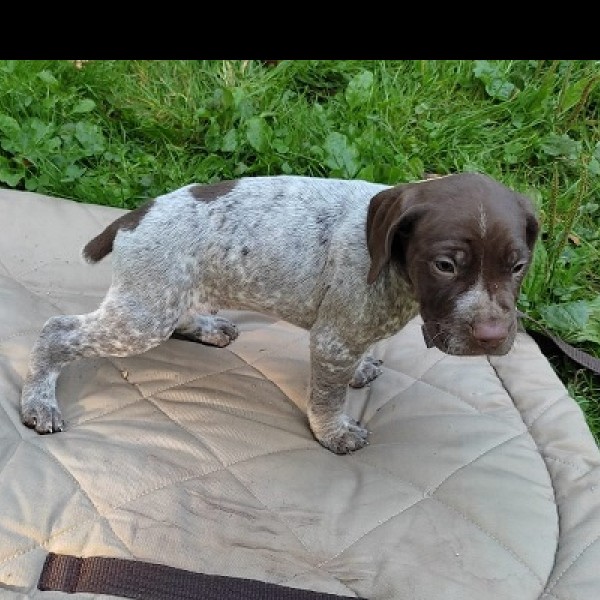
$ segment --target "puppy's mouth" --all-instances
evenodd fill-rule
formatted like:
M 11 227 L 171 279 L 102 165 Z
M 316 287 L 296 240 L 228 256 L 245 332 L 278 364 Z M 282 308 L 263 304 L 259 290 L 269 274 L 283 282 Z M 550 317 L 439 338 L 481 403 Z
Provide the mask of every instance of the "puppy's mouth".
M 438 321 L 425 321 L 422 326 L 422 332 L 426 346 L 430 348 L 435 347 L 447 354 L 465 356 L 492 355 L 504 355 L 512 348 L 516 331 L 516 318 L 513 318 L 508 324 L 504 322 L 484 322 L 473 325 L 468 324 L 456 325 L 445 324 Z

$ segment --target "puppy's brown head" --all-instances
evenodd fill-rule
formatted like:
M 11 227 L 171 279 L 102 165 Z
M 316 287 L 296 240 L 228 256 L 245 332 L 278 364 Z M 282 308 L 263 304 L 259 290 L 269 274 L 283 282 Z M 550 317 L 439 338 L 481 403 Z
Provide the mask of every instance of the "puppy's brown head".
M 370 202 L 367 221 L 367 242 L 371 260 L 368 282 L 373 283 L 384 268 L 396 269 L 410 284 L 419 303 L 426 343 L 450 354 L 470 355 L 483 354 L 505 354 L 512 346 L 516 331 L 516 303 L 521 283 L 529 265 L 538 231 L 538 223 L 530 200 L 486 176 L 473 173 L 463 173 L 393 187 L 377 194 Z

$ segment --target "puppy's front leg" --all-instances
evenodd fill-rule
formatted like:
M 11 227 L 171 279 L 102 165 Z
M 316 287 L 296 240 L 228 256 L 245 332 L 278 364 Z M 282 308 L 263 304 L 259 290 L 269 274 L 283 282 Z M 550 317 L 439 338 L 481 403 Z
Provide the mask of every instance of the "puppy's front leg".
M 343 410 L 349 381 L 351 380 L 364 349 L 351 349 L 329 328 L 320 328 L 311 330 L 311 383 L 307 414 L 312 432 L 317 440 L 325 447 L 337 454 L 345 454 L 361 448 L 367 444 L 367 430 L 354 420 L 345 414 Z

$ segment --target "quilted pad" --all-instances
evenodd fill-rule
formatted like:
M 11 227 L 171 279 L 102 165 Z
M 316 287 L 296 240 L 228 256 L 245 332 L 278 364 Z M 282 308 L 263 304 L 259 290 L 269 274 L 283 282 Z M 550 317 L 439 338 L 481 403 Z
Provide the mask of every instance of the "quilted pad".
M 348 389 L 349 413 L 369 425 L 371 445 L 351 455 L 337 456 L 322 448 L 311 436 L 305 414 L 308 379 L 308 333 L 266 316 L 245 312 L 225 313 L 240 325 L 241 335 L 230 347 L 219 349 L 173 339 L 138 357 L 82 360 L 65 368 L 58 381 L 58 396 L 66 422 L 65 432 L 42 437 L 21 425 L 17 408 L 29 352 L 45 320 L 54 314 L 88 312 L 97 306 L 110 283 L 110 258 L 92 267 L 78 256 L 83 244 L 124 211 L 27 193 L 0 190 L 0 598 L 69 598 L 60 592 L 40 592 L 35 587 L 47 552 L 144 560 L 200 572 L 256 579 L 300 588 L 375 600 L 531 600 L 598 600 L 600 591 L 600 454 L 581 413 L 530 336 L 520 332 L 513 350 L 505 357 L 452 357 L 424 346 L 418 317 L 393 337 L 376 345 L 375 355 L 384 360 L 384 374 L 364 390 Z

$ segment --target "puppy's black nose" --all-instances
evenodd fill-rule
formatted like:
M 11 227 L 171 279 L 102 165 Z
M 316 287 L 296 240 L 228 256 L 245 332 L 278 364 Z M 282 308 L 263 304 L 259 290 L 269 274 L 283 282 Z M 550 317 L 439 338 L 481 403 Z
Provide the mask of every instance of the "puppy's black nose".
M 509 330 L 506 324 L 494 321 L 477 323 L 473 327 L 473 337 L 482 348 L 487 349 L 494 349 L 501 345 L 505 341 L 509 334 Z

